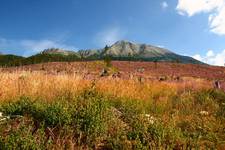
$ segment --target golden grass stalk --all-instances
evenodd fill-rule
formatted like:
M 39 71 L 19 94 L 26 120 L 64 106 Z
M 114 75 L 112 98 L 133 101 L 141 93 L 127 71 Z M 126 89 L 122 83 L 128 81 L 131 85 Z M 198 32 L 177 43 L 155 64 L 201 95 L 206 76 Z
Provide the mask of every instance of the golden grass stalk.
M 17 99 L 17 98 L 22 96 L 26 96 L 34 98 L 40 98 L 45 100 L 50 101 L 58 97 L 68 93 L 74 96 L 86 88 L 91 87 L 91 84 L 93 81 L 85 79 L 80 75 L 71 75 L 67 74 L 61 75 L 55 75 L 47 74 L 39 72 L 35 72 L 21 71 L 23 72 L 5 73 L 0 73 L 0 99 L 1 101 Z M 154 99 L 161 101 L 167 102 L 171 96 L 175 95 L 177 92 L 181 92 L 192 89 L 196 90 L 204 88 L 210 88 L 209 82 L 202 80 L 190 79 L 186 79 L 182 82 L 168 82 L 150 81 L 146 80 L 143 84 L 137 81 L 132 79 L 127 80 L 121 79 L 101 78 L 95 81 L 96 89 L 102 93 L 118 97 L 126 97 L 135 99 L 146 100 L 146 101 Z

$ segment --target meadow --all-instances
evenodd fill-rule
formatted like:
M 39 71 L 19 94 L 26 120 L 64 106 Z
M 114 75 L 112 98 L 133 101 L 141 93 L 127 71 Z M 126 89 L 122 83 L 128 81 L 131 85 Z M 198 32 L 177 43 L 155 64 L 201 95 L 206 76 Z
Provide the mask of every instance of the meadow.
M 66 73 L 60 74 L 55 74 L 45 73 L 41 71 L 20 71 L 2 72 L 0 74 L 0 149 L 108 149 L 203 149 L 225 149 L 225 95 L 224 91 L 218 89 L 214 89 L 210 81 L 197 78 L 184 78 L 183 81 L 167 81 L 149 80 L 141 81 L 135 78 L 113 78 L 109 76 L 101 78 L 87 79 L 83 75 Z

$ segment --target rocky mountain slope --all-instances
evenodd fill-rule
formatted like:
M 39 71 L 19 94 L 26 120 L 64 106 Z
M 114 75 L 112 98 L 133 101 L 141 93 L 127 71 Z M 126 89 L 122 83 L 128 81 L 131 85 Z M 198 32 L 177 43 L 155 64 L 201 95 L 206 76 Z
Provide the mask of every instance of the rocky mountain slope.
M 78 52 L 61 50 L 57 49 L 49 49 L 42 52 L 42 54 L 61 54 L 66 55 L 73 54 L 78 56 L 79 58 L 84 59 L 102 59 L 106 56 L 110 56 L 115 60 L 135 60 L 152 61 L 177 62 L 186 63 L 201 64 L 203 63 L 190 57 L 186 56 L 179 55 L 169 50 L 162 48 L 150 45 L 144 44 L 138 44 L 127 41 L 119 41 L 112 45 L 108 47 L 107 45 L 104 49 L 91 50 L 93 49 L 87 50 L 79 50 Z
M 48 48 L 50 49 L 46 49 L 41 52 L 41 54 L 58 54 L 67 55 L 76 54 L 76 52 L 72 51 L 64 50 L 56 48 Z
M 154 61 L 165 61 L 174 62 L 189 63 L 199 64 L 203 63 L 199 61 L 187 56 L 178 55 L 178 54 L 172 52 L 172 51 L 162 48 L 150 45 L 144 44 L 137 44 L 127 41 L 118 41 L 116 43 L 104 50 L 102 50 L 102 55 L 109 55 L 116 58 L 116 57 L 131 58 L 139 60 Z
M 39 63 L 46 62 L 69 61 L 92 60 L 103 60 L 106 56 L 111 58 L 112 60 L 133 61 L 139 61 L 170 62 L 174 62 L 194 64 L 203 64 L 203 63 L 191 57 L 179 55 L 169 50 L 162 48 L 150 45 L 144 44 L 138 44 L 127 41 L 122 40 L 117 42 L 110 46 L 106 46 L 105 48 L 100 49 L 78 50 L 80 51 L 65 50 L 54 48 L 47 49 L 35 55 L 26 58 L 24 57 L 20 57 L 15 61 L 12 59 L 16 57 L 10 57 L 9 62 L 10 65 L 23 65 Z M 3 65 L 6 63 L 7 65 L 7 60 L 8 58 L 5 59 L 6 55 L 2 55 L 2 57 L 0 60 L 4 60 Z

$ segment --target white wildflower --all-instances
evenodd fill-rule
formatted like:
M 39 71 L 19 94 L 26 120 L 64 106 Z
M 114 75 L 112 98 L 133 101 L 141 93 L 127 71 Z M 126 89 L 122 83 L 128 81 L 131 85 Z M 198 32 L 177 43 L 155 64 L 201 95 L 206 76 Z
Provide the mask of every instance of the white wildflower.
M 1 119 L 0 120 L 0 121 L 4 121 L 8 118 L 3 118 Z
M 209 112 L 205 111 L 200 111 L 200 115 L 204 115 L 205 116 L 209 115 Z
M 155 123 L 157 119 L 149 114 L 142 114 L 141 116 L 145 117 L 143 118 L 147 120 L 149 124 L 154 124 Z

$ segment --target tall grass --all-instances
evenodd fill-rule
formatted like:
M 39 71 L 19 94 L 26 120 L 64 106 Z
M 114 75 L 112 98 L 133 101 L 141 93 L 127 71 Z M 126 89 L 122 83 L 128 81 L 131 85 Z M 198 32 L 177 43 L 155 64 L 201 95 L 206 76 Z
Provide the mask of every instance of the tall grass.
M 0 85 L 1 83 L 0 92 L 0 97 L 1 101 L 7 100 L 10 99 L 15 99 L 22 96 L 26 96 L 34 98 L 41 98 L 46 100 L 50 100 L 55 98 L 59 96 L 68 96 L 71 94 L 75 94 L 80 92 L 81 91 L 90 84 L 90 81 L 84 80 L 83 80 L 81 76 L 65 75 L 47 75 L 42 73 L 38 73 L 21 72 L 17 73 L 0 73 Z
M 160 100 L 167 101 L 168 98 L 179 92 L 202 89 L 206 89 L 210 88 L 210 83 L 205 81 L 197 80 L 194 81 L 189 79 L 189 80 L 182 82 L 176 82 L 176 83 L 153 81 L 146 81 L 142 83 L 132 79 L 123 80 L 125 79 L 116 79 L 108 78 L 92 80 L 86 80 L 83 76 L 74 74 L 74 75 L 65 74 L 61 75 L 54 75 L 46 74 L 39 72 L 29 72 L 21 71 L 23 72 L 7 73 L 0 73 L 0 97 L 1 101 L 15 99 L 22 96 L 26 96 L 34 98 L 41 98 L 46 100 L 50 100 L 60 96 L 73 96 L 80 92 L 84 89 L 94 84 L 98 91 L 107 94 L 119 97 L 125 97 L 143 100 L 150 100 L 155 98 Z

